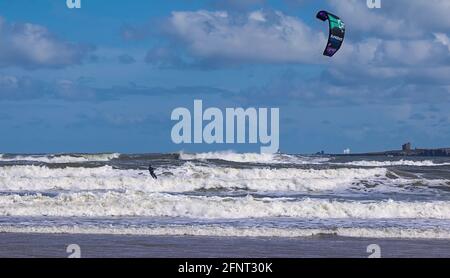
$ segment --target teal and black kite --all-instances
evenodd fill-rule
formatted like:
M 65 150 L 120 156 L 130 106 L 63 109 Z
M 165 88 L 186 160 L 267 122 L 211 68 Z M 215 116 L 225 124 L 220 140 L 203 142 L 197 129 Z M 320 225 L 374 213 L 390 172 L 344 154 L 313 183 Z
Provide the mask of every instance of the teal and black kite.
M 321 20 L 324 21 L 328 20 L 329 24 L 329 35 L 327 45 L 324 51 L 323 55 L 331 57 L 340 49 L 343 43 L 345 35 L 345 25 L 343 21 L 337 16 L 330 13 L 326 11 L 319 11 L 316 17 Z

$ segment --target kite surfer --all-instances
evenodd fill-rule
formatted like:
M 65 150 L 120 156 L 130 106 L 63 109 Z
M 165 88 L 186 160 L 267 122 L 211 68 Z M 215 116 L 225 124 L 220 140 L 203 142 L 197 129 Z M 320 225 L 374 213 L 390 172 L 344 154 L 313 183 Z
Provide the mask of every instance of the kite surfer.
M 150 163 L 148 170 L 151 176 L 155 179 L 157 179 L 157 177 L 155 173 L 154 172 L 155 169 L 153 168 L 151 164 Z

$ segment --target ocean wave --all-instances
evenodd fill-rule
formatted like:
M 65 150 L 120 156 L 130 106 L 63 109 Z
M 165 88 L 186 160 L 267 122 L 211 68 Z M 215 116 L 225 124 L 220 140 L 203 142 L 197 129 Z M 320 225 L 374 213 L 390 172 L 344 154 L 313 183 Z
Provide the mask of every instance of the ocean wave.
M 214 197 L 176 195 L 157 193 L 146 194 L 142 192 L 127 191 L 122 193 L 116 192 L 95 193 L 91 192 L 71 193 L 65 193 L 54 196 L 45 196 L 40 194 L 26 195 L 0 195 L 0 216 L 35 217 L 39 216 L 66 217 L 179 217 L 198 219 L 235 219 L 285 217 L 315 219 L 420 219 L 450 219 L 450 202 L 446 201 L 413 202 L 405 201 L 343 201 L 305 198 L 300 200 L 291 198 L 255 198 L 251 196 L 243 197 Z
M 4 226 L 0 224 L 0 232 L 5 233 L 18 233 L 65 234 L 94 234 L 117 235 L 180 236 L 205 236 L 228 237 L 283 237 L 287 238 L 310 237 L 328 235 L 358 238 L 387 238 L 410 239 L 450 239 L 450 231 L 446 230 L 427 228 L 408 229 L 398 228 L 347 228 L 325 229 L 289 229 L 261 227 L 245 228 L 210 226 L 197 226 L 193 225 L 187 226 L 153 227 L 106 227 L 84 226 L 65 226 L 31 227 Z
M 73 154 L 51 155 L 10 155 L 0 154 L 0 161 L 8 161 L 12 162 L 17 161 L 29 161 L 33 162 L 54 163 L 73 163 L 94 162 L 99 161 L 97 162 L 107 161 L 121 157 L 119 153 L 109 153 L 107 154 Z
M 335 163 L 333 164 L 342 165 L 361 166 L 366 167 L 364 166 L 371 167 L 377 167 L 398 166 L 420 166 L 424 167 L 429 166 L 427 167 L 434 166 L 445 166 L 450 165 L 450 163 L 436 163 L 430 160 L 418 161 L 409 160 L 405 160 L 401 159 L 403 160 L 391 161 L 356 161 L 341 163 Z
M 253 163 L 276 164 L 316 164 L 328 161 L 330 158 L 301 156 L 282 154 L 239 153 L 237 153 L 231 151 L 219 152 L 198 153 L 192 154 L 180 152 L 180 160 L 221 160 L 233 162 L 244 163 Z
M 337 192 L 356 188 L 375 191 L 388 191 L 403 190 L 403 186 L 419 182 L 431 186 L 447 185 L 445 180 L 428 180 L 420 179 L 414 180 L 398 178 L 394 179 L 387 177 L 388 170 L 384 168 L 363 169 L 353 168 L 325 169 L 306 169 L 284 168 L 277 169 L 263 168 L 240 169 L 225 167 L 216 167 L 198 166 L 188 162 L 181 166 L 160 168 L 156 171 L 160 178 L 156 181 L 144 170 L 121 170 L 108 166 L 92 168 L 77 168 L 73 167 L 59 168 L 49 168 L 45 166 L 33 166 L 29 165 L 15 166 L 5 166 L 0 168 L 0 191 L 34 191 L 63 190 L 71 191 L 90 190 L 132 190 L 148 192 L 183 192 L 200 190 L 219 189 L 232 190 L 237 189 L 261 192 L 313 192 L 330 191 Z

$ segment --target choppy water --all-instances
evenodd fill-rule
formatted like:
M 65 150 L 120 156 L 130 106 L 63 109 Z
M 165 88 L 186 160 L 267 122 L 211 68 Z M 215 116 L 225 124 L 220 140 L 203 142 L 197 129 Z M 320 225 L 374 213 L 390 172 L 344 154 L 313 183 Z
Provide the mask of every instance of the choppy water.
M 126 155 L 120 154 L 77 155 L 0 155 L 0 231 L 11 232 L 87 233 L 172 235 L 251 236 L 279 236 L 290 237 L 326 234 L 360 237 L 432 238 L 450 238 L 450 158 L 330 157 L 321 157 L 278 154 L 274 155 L 223 153 Z M 160 179 L 154 181 L 147 171 L 148 164 L 152 164 Z

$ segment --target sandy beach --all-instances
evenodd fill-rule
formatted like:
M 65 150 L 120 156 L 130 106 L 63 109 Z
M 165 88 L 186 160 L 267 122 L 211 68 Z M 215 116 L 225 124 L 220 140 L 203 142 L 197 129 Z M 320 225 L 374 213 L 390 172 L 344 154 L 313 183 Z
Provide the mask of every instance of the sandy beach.
M 168 236 L 142 236 L 108 235 L 49 234 L 32 234 L 0 233 L 0 257 L 5 258 L 17 257 L 22 258 L 64 258 L 70 255 L 66 251 L 68 245 L 75 244 L 79 245 L 81 250 L 81 257 L 88 258 L 131 258 L 135 257 L 154 258 L 237 258 L 241 257 L 262 258 L 365 258 L 370 255 L 367 251 L 367 245 L 378 244 L 381 249 L 381 257 L 410 258 L 437 257 L 449 257 L 450 251 L 450 240 L 408 240 L 386 239 L 366 239 L 331 236 L 308 238 L 278 238 L 214 237 Z

